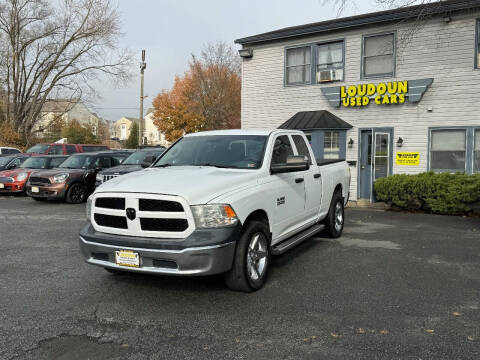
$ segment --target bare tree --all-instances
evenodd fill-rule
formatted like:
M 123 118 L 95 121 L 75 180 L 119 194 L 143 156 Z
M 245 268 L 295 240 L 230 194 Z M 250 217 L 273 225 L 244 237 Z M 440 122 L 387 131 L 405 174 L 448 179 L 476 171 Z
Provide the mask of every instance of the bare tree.
M 374 0 L 379 7 L 379 10 L 384 10 L 414 6 L 418 6 L 417 11 L 413 12 L 411 16 L 397 22 L 395 26 L 402 29 L 398 38 L 398 55 L 401 56 L 403 51 L 411 42 L 416 33 L 423 27 L 427 19 L 437 12 L 438 8 L 441 7 L 444 0 Z M 332 3 L 336 7 L 339 17 L 348 7 L 352 7 L 358 10 L 357 2 L 360 0 L 323 0 L 323 4 Z
M 112 0 L 60 0 L 54 3 L 50 0 L 1 0 L 0 5 L 0 86 L 7 91 L 6 117 L 14 128 L 27 138 L 39 116 L 44 105 L 50 99 L 62 98 L 73 100 L 94 92 L 93 84 L 100 76 L 107 75 L 118 81 L 126 81 L 130 75 L 132 56 L 126 49 L 120 49 L 118 40 L 121 36 L 120 27 L 120 17 L 116 7 Z

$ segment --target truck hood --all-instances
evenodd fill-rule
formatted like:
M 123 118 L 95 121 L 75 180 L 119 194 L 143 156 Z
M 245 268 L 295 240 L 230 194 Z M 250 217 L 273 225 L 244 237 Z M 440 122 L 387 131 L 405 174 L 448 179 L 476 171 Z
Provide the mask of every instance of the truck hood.
M 101 171 L 100 174 L 103 175 L 121 175 L 140 170 L 142 169 L 141 165 L 117 165 L 119 166 L 112 167 Z
M 121 176 L 108 181 L 98 187 L 96 192 L 130 192 L 172 195 L 180 196 L 184 198 L 191 204 L 205 204 L 217 197 L 232 191 L 255 184 L 258 180 L 259 174 L 257 170 L 222 169 L 213 167 L 185 166 L 178 167 L 156 168 L 149 168 Z

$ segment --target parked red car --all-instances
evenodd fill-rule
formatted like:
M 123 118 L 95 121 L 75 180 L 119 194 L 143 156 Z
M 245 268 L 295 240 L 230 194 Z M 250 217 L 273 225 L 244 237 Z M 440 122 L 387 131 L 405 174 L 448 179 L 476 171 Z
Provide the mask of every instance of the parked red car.
M 35 170 L 44 169 L 50 169 L 58 167 L 63 162 L 67 159 L 68 156 L 47 156 L 34 156 L 30 157 L 17 167 L 9 170 L 0 171 L 0 193 L 25 193 L 25 186 L 30 176 Z
M 104 151 L 109 150 L 109 147 L 105 145 L 95 144 L 59 144 L 55 143 L 51 144 L 43 143 L 45 144 L 38 144 L 33 146 L 26 151 L 27 154 L 31 154 L 35 155 L 39 154 L 48 155 L 70 155 L 75 153 L 92 152 Z

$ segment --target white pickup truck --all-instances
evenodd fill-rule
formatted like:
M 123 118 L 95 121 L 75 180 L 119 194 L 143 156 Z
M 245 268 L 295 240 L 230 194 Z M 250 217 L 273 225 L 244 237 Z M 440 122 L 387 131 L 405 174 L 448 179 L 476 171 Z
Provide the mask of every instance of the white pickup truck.
M 87 224 L 80 230 L 80 248 L 87 262 L 114 272 L 127 270 L 145 273 L 177 275 L 202 275 L 223 273 L 228 287 L 235 290 L 250 292 L 259 289 L 264 283 L 272 255 L 280 254 L 321 231 L 332 237 L 340 237 L 344 224 L 344 207 L 349 197 L 350 171 L 345 161 L 334 161 L 318 166 L 304 132 L 289 130 L 223 130 L 190 134 L 178 140 L 149 168 L 113 179 L 99 186 L 87 201 Z

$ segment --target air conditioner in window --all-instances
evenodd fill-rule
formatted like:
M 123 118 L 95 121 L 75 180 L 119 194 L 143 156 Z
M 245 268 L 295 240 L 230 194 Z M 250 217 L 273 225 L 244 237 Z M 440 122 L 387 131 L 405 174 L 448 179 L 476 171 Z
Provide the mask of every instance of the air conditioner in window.
M 317 82 L 319 83 L 336 81 L 343 80 L 343 69 L 332 69 L 328 70 L 324 70 L 317 72 Z

